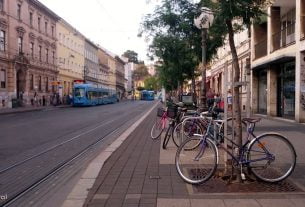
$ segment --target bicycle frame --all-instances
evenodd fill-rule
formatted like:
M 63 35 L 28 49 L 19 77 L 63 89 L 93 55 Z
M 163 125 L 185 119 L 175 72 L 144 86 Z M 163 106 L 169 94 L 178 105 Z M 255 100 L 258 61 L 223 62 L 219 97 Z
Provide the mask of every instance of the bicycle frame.
M 231 139 L 227 137 L 223 137 L 228 140 L 232 145 L 233 150 L 234 149 L 238 149 L 238 156 L 236 156 L 232 153 L 231 153 L 227 147 L 225 147 L 215 139 L 213 139 L 215 133 L 211 134 L 211 129 L 213 122 L 217 123 L 218 122 L 223 122 L 223 120 L 214 120 L 210 119 L 208 123 L 207 129 L 204 135 L 195 134 L 195 135 L 200 136 L 202 140 L 200 144 L 200 149 L 198 153 L 193 160 L 198 161 L 200 157 L 204 154 L 204 152 L 206 145 L 206 139 L 209 138 L 215 142 L 217 142 L 214 144 L 219 144 L 219 147 L 215 148 L 217 149 L 217 154 L 219 154 L 218 152 L 218 148 L 222 148 L 234 161 L 237 165 L 246 165 L 252 162 L 255 162 L 265 160 L 270 160 L 274 158 L 272 156 L 269 152 L 264 146 L 262 143 L 262 148 L 265 152 L 267 156 L 259 159 L 251 160 L 247 160 L 246 156 L 248 152 L 248 146 L 255 142 L 258 138 L 254 133 L 255 124 L 250 124 L 247 128 L 247 141 L 240 147 Z M 189 117 L 184 120 L 185 123 L 187 120 L 191 120 L 203 119 L 202 117 Z M 251 136 L 254 139 L 250 139 Z

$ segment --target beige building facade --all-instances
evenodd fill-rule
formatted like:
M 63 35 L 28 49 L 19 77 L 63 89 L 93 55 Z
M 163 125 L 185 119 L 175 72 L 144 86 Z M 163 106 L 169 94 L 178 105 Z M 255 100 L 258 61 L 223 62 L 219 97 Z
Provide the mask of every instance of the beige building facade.
M 295 120 L 298 122 L 305 122 L 305 46 L 305 0 L 293 0 L 289 1 L 283 0 L 276 0 L 268 9 L 268 16 L 266 20 L 257 25 L 252 26 L 252 37 L 251 41 L 252 51 L 252 108 L 255 113 L 265 114 L 269 116 L 281 117 Z
M 209 69 L 207 72 L 207 89 L 210 89 L 214 91 L 214 93 L 223 97 L 226 91 L 233 91 L 232 86 L 233 75 L 232 68 L 233 68 L 232 57 L 230 47 L 228 41 L 225 45 L 217 50 L 217 54 L 215 56 L 209 64 Z M 240 90 L 241 106 L 242 112 L 246 112 L 248 103 L 247 104 L 248 96 L 250 97 L 248 87 L 251 87 L 250 82 L 250 77 L 247 73 L 247 61 L 250 62 L 251 54 L 250 44 L 250 40 L 248 34 L 248 30 L 243 30 L 245 31 L 235 34 L 234 39 L 236 47 L 240 69 L 240 82 L 243 82 L 243 85 Z M 200 95 L 201 78 L 197 83 L 197 93 Z M 224 74 L 227 73 L 227 75 Z
M 118 96 L 118 97 L 123 98 L 125 91 L 126 91 L 125 86 L 125 82 L 127 82 L 127 80 L 125 78 L 125 64 L 128 62 L 126 62 L 121 58 L 118 56 L 115 57 L 116 67 L 115 75 L 116 77 L 116 89 Z
M 1 1 L 0 10 L 0 95 L 1 107 L 11 107 L 19 105 L 29 105 L 33 104 L 46 105 L 50 103 L 51 96 L 56 89 L 51 83 L 56 80 L 58 72 L 56 62 L 57 55 L 56 44 L 56 23 L 59 17 L 39 2 L 34 0 L 6 0 Z
M 72 93 L 74 83 L 82 82 L 84 79 L 84 66 L 85 62 L 84 51 L 85 40 L 84 36 L 68 23 L 65 20 L 61 19 L 57 23 L 57 37 L 58 41 L 57 43 L 58 61 L 59 73 L 58 80 L 60 84 L 59 92 L 61 97 Z
M 108 60 L 109 56 L 105 50 L 101 48 L 99 48 L 98 51 L 98 55 L 100 71 L 99 77 L 98 77 L 100 81 L 103 88 L 111 89 L 110 88 L 110 79 L 109 81 L 110 73 L 110 68 L 108 64 Z
M 115 56 L 111 54 L 108 52 L 107 51 L 108 55 L 108 59 L 109 73 L 109 86 L 112 90 L 116 90 L 116 63 Z

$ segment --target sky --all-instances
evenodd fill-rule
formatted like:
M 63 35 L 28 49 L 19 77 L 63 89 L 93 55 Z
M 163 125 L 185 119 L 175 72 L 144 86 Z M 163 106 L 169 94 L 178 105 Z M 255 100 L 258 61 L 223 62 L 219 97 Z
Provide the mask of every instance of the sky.
M 118 55 L 122 55 L 127 50 L 132 50 L 138 53 L 138 59 L 148 62 L 147 53 L 148 44 L 143 36 L 142 38 L 137 37 L 141 21 L 145 14 L 152 13 L 155 6 L 160 0 L 38 0 L 73 26 L 85 36 L 94 42 L 100 45 L 110 51 Z

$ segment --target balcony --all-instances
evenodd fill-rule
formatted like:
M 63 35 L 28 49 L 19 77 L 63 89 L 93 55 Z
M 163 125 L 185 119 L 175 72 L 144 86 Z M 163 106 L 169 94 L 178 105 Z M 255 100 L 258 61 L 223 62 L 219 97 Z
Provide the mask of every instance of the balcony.
M 267 55 L 267 39 L 265 39 L 255 44 L 254 48 L 255 50 L 255 54 L 253 55 L 255 55 L 254 59 L 258 59 Z
M 272 35 L 272 52 L 273 52 L 280 49 L 284 48 L 291 45 L 295 43 L 295 23 L 291 24 L 289 24 L 289 25 L 280 31 Z

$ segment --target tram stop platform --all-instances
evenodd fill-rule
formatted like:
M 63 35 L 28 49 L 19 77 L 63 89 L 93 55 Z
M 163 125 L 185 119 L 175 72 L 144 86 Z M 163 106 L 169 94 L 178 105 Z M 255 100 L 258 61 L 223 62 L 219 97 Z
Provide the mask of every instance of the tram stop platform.
M 67 198 L 62 207 L 76 207 L 80 206 L 93 207 L 211 207 L 287 207 L 301 207 L 305 206 L 305 131 L 305 125 L 264 118 L 257 126 L 256 133 L 258 134 L 268 131 L 274 131 L 282 133 L 288 137 L 295 147 L 298 157 L 296 169 L 290 177 L 285 183 L 271 185 L 259 184 L 256 182 L 247 182 L 243 184 L 233 184 L 227 185 L 225 181 L 215 178 L 200 186 L 194 186 L 187 184 L 179 177 L 174 164 L 174 157 L 177 150 L 171 140 L 167 150 L 162 149 L 161 144 L 164 134 L 161 139 L 153 140 L 150 137 L 150 131 L 156 116 L 156 106 L 152 111 L 148 111 L 145 117 L 137 122 L 123 134 L 103 152 L 91 162 L 81 179 Z

